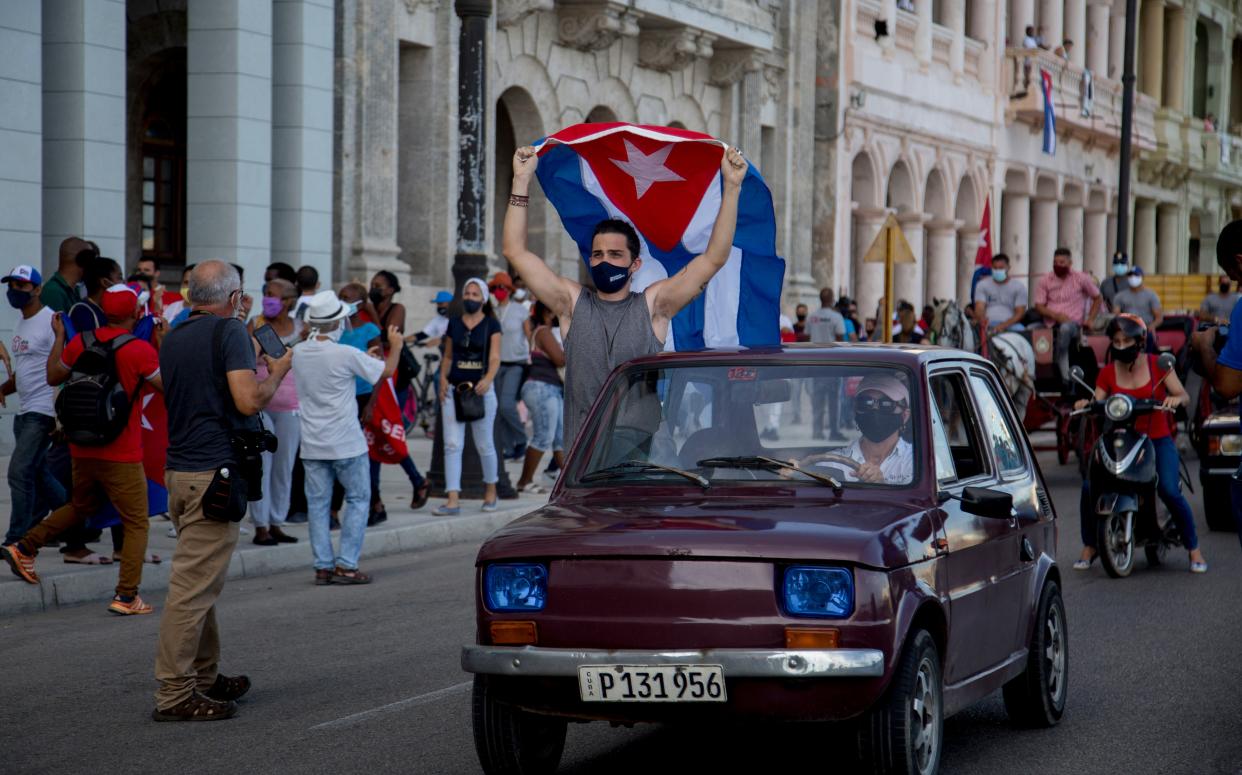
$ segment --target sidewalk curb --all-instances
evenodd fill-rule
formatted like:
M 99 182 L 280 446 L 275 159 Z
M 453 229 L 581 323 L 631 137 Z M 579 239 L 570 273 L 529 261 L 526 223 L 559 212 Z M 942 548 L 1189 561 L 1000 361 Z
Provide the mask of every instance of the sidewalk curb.
M 368 528 L 361 557 L 365 559 L 412 552 L 481 540 L 509 522 L 535 509 L 520 507 L 488 514 L 479 514 L 384 528 Z M 43 580 L 37 585 L 27 584 L 8 574 L 6 565 L 0 571 L 7 577 L 0 581 L 0 617 L 55 610 L 85 603 L 96 603 L 102 606 L 113 596 L 117 579 L 115 569 L 58 575 Z M 309 583 L 313 573 L 309 542 L 303 541 L 297 544 L 286 544 L 270 547 L 251 547 L 233 552 L 227 576 L 228 580 L 255 578 L 304 569 Z M 144 565 L 141 592 L 152 598 L 168 589 L 171 562 L 171 557 L 161 565 Z

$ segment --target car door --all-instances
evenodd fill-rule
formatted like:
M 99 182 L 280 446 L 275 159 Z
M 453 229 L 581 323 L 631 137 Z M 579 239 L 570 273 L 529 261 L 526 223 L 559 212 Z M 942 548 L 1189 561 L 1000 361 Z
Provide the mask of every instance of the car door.
M 999 663 L 1006 656 L 1011 622 L 1005 623 L 1006 635 L 998 634 L 993 605 L 995 581 L 1002 573 L 1002 542 L 1011 528 L 1007 521 L 977 516 L 963 511 L 958 500 L 945 497 L 939 507 L 947 555 L 944 564 L 944 588 L 949 597 L 950 621 L 945 673 L 946 683 L 955 685 Z M 996 483 L 992 457 L 983 443 L 983 431 L 968 385 L 967 374 L 961 369 L 946 369 L 931 373 L 929 383 L 935 465 L 939 492 L 959 497 L 966 486 L 990 487 Z
M 991 488 L 1007 492 L 1013 497 L 1015 518 L 1009 521 L 993 520 L 999 534 L 994 539 L 1000 547 L 998 572 L 994 586 L 994 619 L 999 646 L 1007 656 L 1025 648 L 1036 566 L 1034 546 L 1039 536 L 1027 534 L 1040 529 L 1041 510 L 1036 493 L 1038 483 L 1017 431 L 1014 417 L 995 377 L 981 369 L 971 369 L 969 379 L 982 428 L 986 429 L 984 441 L 992 458 L 997 480 Z

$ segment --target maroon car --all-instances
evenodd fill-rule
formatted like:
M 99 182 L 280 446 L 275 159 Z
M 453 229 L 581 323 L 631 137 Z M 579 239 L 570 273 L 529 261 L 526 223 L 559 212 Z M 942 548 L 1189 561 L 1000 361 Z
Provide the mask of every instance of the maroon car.
M 1032 451 L 992 363 L 961 351 L 924 347 L 788 346 L 782 348 L 657 355 L 626 363 L 612 375 L 592 410 L 547 506 L 508 525 L 487 539 L 477 558 L 477 643 L 463 647 L 462 668 L 474 674 L 473 718 L 477 752 L 486 773 L 555 772 L 564 746 L 567 721 L 668 722 L 743 717 L 853 722 L 871 772 L 930 773 L 938 769 L 944 718 L 1001 688 L 1010 717 L 1026 725 L 1055 725 L 1065 708 L 1068 672 L 1067 629 L 1055 557 L 1055 515 Z

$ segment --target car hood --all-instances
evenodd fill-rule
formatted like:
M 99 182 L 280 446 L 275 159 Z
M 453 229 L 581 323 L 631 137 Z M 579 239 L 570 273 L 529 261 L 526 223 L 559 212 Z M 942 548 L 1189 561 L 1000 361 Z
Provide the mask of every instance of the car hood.
M 635 557 L 730 558 L 764 560 L 835 561 L 879 568 L 898 567 L 930 557 L 935 528 L 926 503 L 895 502 L 889 493 L 883 500 L 857 497 L 834 501 L 801 502 L 802 498 L 771 498 L 727 501 L 717 497 L 695 501 L 682 497 L 666 500 L 644 498 L 641 502 L 622 505 L 598 505 L 591 503 L 550 504 L 507 525 L 492 535 L 479 551 L 479 563 L 506 559 L 623 556 Z

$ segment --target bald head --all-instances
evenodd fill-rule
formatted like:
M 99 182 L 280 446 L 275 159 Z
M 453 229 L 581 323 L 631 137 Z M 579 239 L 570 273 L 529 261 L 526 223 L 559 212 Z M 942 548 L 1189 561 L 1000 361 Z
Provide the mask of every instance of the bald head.
M 72 235 L 61 242 L 58 253 L 58 271 L 69 283 L 76 283 L 82 279 L 86 266 L 99 255 L 98 247 L 94 243 Z
M 241 289 L 241 281 L 236 269 L 226 262 L 212 259 L 198 263 L 190 274 L 189 281 L 189 301 L 194 308 L 210 309 L 229 305 L 231 295 Z

